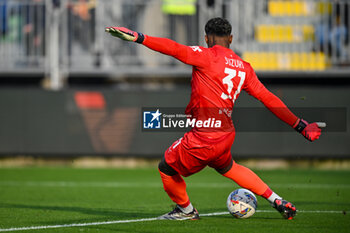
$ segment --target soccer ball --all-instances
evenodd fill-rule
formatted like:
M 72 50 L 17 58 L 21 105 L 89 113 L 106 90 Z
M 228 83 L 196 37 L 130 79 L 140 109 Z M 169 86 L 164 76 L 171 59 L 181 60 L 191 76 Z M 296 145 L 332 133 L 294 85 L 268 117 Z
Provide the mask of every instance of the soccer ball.
M 238 189 L 230 193 L 227 199 L 227 206 L 228 210 L 234 217 L 239 218 L 248 218 L 252 216 L 254 214 L 257 207 L 257 200 L 254 194 L 250 191 L 246 189 Z

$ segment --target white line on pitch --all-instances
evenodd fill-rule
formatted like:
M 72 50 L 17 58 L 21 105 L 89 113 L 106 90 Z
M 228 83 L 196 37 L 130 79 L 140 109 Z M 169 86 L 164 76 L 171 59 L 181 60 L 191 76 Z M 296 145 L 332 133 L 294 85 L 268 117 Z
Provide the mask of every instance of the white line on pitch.
M 58 228 L 77 227 L 101 225 L 115 224 L 122 223 L 126 223 L 141 222 L 154 221 L 158 219 L 156 218 L 145 218 L 141 219 L 121 220 L 109 221 L 101 222 L 81 223 L 66 224 L 58 225 L 37 226 L 25 227 L 12 228 L 2 229 L 0 227 L 0 232 L 18 231 L 31 230 L 47 229 Z
M 78 223 L 68 224 L 56 225 L 38 226 L 22 227 L 4 228 L 0 228 L 0 232 L 22 231 L 29 230 L 51 229 L 56 228 L 80 227 L 90 226 L 115 224 L 126 223 L 143 222 L 154 221 L 158 219 L 156 218 L 143 218 L 141 219 L 117 220 L 111 221 L 96 222 L 84 223 Z M 335 211 L 311 210 L 309 211 L 305 210 L 301 210 L 297 212 L 304 213 L 316 213 L 337 214 L 341 214 L 344 212 L 342 211 Z M 227 212 L 217 212 L 204 214 L 200 214 L 201 217 L 210 216 L 215 216 L 226 215 L 230 214 L 226 211 Z M 270 212 L 277 212 L 274 210 L 257 210 L 257 212 L 265 212 L 263 213 Z
M 113 188 L 117 188 L 150 187 L 162 187 L 161 182 L 146 182 L 142 183 L 134 182 L 81 182 L 59 181 L 0 181 L 0 185 L 5 186 L 26 186 L 59 187 L 98 187 Z M 305 188 L 309 189 L 312 188 L 316 189 L 341 188 L 350 188 L 350 184 L 318 184 L 314 183 L 300 184 L 292 184 L 294 183 L 287 184 L 283 184 L 273 183 L 268 185 L 273 187 L 290 188 Z M 206 188 L 210 187 L 220 188 L 232 187 L 236 184 L 230 183 L 204 183 L 188 182 L 188 187 L 201 188 Z

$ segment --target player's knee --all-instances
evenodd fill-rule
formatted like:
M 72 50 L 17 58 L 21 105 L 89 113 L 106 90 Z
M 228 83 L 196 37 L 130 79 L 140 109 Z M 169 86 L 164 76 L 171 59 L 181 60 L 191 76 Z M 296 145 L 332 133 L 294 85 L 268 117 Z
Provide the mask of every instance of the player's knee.
M 225 174 L 226 173 L 232 168 L 233 164 L 233 160 L 231 158 L 231 161 L 229 165 L 223 168 L 215 168 L 216 171 L 221 174 Z
M 178 174 L 174 169 L 167 164 L 164 158 L 163 156 L 163 158 L 159 164 L 158 167 L 159 170 L 165 174 L 169 176 L 172 176 Z

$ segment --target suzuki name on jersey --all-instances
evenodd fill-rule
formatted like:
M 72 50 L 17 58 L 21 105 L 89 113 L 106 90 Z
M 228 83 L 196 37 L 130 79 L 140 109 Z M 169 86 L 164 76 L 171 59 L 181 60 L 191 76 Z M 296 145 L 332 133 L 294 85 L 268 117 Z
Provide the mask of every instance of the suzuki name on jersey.
M 225 57 L 225 62 L 226 60 L 225 64 L 235 68 L 239 68 L 244 69 L 244 66 L 242 61 L 236 59 L 230 58 Z

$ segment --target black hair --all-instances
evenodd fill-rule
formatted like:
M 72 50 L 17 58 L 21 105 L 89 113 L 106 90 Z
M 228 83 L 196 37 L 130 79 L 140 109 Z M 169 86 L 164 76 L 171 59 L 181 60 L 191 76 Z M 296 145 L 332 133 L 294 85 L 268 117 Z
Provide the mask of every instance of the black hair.
M 227 36 L 231 35 L 232 27 L 230 23 L 226 19 L 217 17 L 218 18 L 213 18 L 208 21 L 205 26 L 205 31 L 207 35 Z

